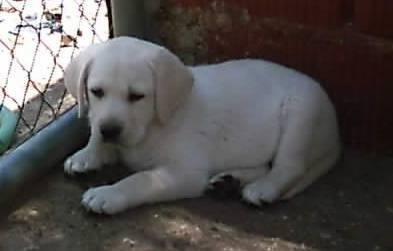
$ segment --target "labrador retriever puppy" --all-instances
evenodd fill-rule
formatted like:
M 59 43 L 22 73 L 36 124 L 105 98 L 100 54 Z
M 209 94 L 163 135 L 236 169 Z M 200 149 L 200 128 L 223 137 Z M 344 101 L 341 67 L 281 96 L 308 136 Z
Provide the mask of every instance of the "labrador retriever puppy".
M 289 199 L 303 190 L 332 167 L 338 158 L 340 150 L 338 130 L 334 108 L 328 97 L 316 81 L 300 73 L 268 61 L 247 59 L 230 61 L 219 64 L 187 67 L 172 53 L 163 47 L 136 38 L 120 37 L 89 47 L 71 62 L 65 72 L 65 84 L 70 93 L 77 98 L 80 117 L 87 113 L 91 128 L 91 135 L 87 146 L 66 160 L 64 166 L 65 172 L 69 174 L 86 172 L 120 160 L 137 172 L 114 184 L 92 188 L 84 193 L 82 203 L 87 209 L 97 213 L 114 214 L 144 204 L 199 196 L 212 184 L 229 175 L 239 180 L 242 187 L 243 200 L 256 205 Z

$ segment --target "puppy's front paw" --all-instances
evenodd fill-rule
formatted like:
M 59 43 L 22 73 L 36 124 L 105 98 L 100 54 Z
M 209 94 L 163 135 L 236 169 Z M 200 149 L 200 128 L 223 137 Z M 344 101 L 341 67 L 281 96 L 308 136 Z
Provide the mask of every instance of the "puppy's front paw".
M 247 202 L 254 205 L 258 206 L 262 206 L 265 203 L 272 203 L 276 201 L 279 197 L 279 191 L 273 184 L 266 180 L 259 180 L 249 184 L 243 188 L 242 195 L 243 199 Z
M 92 211 L 96 213 L 103 214 L 101 213 L 108 214 L 114 214 L 122 211 L 127 208 L 127 198 L 124 193 L 120 191 L 113 186 L 99 186 L 101 187 L 92 188 L 86 191 L 83 196 L 82 200 L 82 204 L 87 210 Z
M 65 173 L 72 175 L 72 174 L 79 173 L 83 173 L 91 170 L 98 169 L 100 168 L 100 164 L 97 158 L 100 156 L 94 156 L 85 148 L 84 148 L 73 155 L 66 160 L 64 164 L 64 169 Z

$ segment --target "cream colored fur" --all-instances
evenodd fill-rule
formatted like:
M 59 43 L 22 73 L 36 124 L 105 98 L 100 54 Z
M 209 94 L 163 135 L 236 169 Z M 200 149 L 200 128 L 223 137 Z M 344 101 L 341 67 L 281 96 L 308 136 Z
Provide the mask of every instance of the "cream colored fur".
M 335 111 L 328 97 L 316 81 L 300 73 L 268 61 L 247 59 L 230 61 L 219 64 L 187 67 L 173 54 L 163 47 L 133 38 L 121 37 L 90 47 L 71 62 L 65 73 L 65 83 L 68 89 L 78 100 L 81 116 L 87 111 L 91 126 L 91 137 L 86 147 L 67 159 L 63 167 L 67 173 L 77 173 L 99 168 L 104 164 L 114 162 L 119 158 L 136 173 L 112 185 L 92 188 L 83 194 L 82 204 L 89 210 L 99 213 L 113 214 L 142 204 L 201 196 L 209 184 L 228 174 L 240 179 L 243 186 L 243 199 L 258 206 L 261 202 L 274 202 L 281 199 L 288 199 L 300 192 L 332 167 L 339 156 L 340 146 Z M 122 126 L 120 140 L 115 143 L 104 143 L 99 128 L 104 124 L 116 123 Z M 145 95 L 139 100 L 131 103 L 127 98 L 131 91 Z M 103 90 L 104 96 L 98 99 L 91 92 L 94 88 Z

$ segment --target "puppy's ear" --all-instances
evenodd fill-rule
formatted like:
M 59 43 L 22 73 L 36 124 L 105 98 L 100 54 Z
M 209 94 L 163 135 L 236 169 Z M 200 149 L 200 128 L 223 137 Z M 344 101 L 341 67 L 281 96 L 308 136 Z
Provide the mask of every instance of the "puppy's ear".
M 86 112 L 88 107 L 87 86 L 87 80 L 90 66 L 93 60 L 94 54 L 97 52 L 99 45 L 93 45 L 88 48 L 82 52 L 70 62 L 65 71 L 64 78 L 64 83 L 68 91 L 76 98 L 78 103 L 78 107 L 79 117 L 83 117 Z
M 155 82 L 155 107 L 157 116 L 160 122 L 163 123 L 167 122 L 175 112 L 179 106 L 183 104 L 191 90 L 194 82 L 193 76 L 190 70 L 181 62 L 179 58 L 165 48 L 160 47 L 153 61 L 152 65 Z

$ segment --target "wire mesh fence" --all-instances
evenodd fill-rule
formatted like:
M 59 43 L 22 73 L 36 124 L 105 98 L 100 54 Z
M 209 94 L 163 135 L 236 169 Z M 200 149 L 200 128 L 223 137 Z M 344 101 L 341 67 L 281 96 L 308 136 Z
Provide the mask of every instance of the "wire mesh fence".
M 74 101 L 67 92 L 61 80 L 66 66 L 72 58 L 85 48 L 91 44 L 104 41 L 109 38 L 108 12 L 105 0 L 0 0 L 0 98 L 1 112 L 6 109 L 11 111 L 17 116 L 17 124 L 13 146 L 17 145 L 32 136 L 46 125 L 51 122 L 74 105 Z

